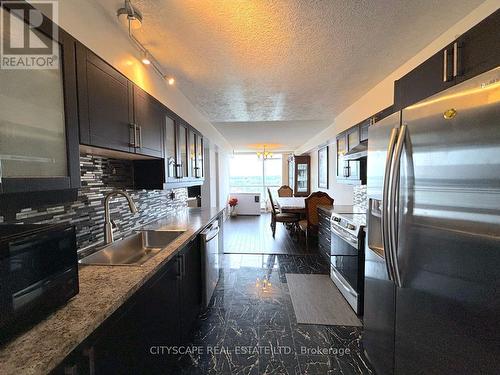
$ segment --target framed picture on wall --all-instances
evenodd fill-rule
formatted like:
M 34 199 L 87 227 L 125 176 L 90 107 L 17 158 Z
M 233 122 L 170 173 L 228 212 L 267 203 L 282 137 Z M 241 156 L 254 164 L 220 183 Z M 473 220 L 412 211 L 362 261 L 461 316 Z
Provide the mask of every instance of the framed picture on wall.
M 324 188 L 328 189 L 329 179 L 328 170 L 329 172 L 328 145 L 318 150 L 318 188 Z

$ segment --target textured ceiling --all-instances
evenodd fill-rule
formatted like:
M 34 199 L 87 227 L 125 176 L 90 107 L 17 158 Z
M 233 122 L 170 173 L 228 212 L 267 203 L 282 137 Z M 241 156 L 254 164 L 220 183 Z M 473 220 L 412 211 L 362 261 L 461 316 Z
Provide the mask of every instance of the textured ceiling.
M 286 122 L 290 120 L 290 133 L 283 133 L 282 148 L 291 149 L 297 144 L 302 144 L 318 130 L 327 126 L 340 112 L 482 2 L 481 0 L 380 0 L 374 1 L 304 0 L 136 0 L 132 2 L 143 14 L 143 27 L 135 34 L 167 70 L 175 76 L 180 90 L 222 133 L 236 149 L 249 148 L 251 143 L 272 143 L 270 138 L 273 128 L 287 130 Z M 99 2 L 111 16 L 123 3 L 119 0 L 103 0 Z

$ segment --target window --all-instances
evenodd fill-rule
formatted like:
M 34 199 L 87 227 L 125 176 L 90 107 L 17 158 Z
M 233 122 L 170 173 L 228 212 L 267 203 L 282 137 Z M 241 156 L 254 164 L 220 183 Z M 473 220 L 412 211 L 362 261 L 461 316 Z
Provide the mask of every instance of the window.
M 282 154 L 276 154 L 271 158 L 266 159 L 258 158 L 256 154 L 237 154 L 231 159 L 230 166 L 230 193 L 261 193 L 261 207 L 265 208 L 268 199 L 267 192 L 268 187 L 274 195 L 277 195 L 276 191 L 282 184 Z

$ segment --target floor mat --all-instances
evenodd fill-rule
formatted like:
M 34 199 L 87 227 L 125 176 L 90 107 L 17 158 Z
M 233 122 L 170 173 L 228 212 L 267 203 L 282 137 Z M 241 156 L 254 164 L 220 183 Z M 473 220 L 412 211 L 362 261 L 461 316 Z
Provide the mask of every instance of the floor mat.
M 286 278 L 296 318 L 298 323 L 324 325 L 361 326 L 363 325 L 328 275 L 300 274 L 291 274 L 287 273 Z

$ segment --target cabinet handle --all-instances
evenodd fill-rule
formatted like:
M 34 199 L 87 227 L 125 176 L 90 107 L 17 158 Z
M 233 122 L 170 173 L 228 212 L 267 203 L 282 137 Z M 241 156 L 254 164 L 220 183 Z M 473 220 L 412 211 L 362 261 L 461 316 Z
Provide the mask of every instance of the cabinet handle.
M 135 123 L 131 123 L 130 125 L 129 123 L 129 128 L 132 132 L 132 139 L 129 143 L 129 147 L 133 147 L 136 148 L 137 142 L 136 125 Z
M 142 148 L 143 146 L 142 130 L 142 126 L 137 126 L 139 135 L 139 148 Z
M 456 42 L 453 45 L 453 77 L 458 77 L 456 76 L 462 75 L 461 58 L 461 49 L 462 47 L 460 43 Z
M 450 65 L 449 52 L 446 48 L 443 52 L 443 82 L 448 82 L 450 81 L 452 77 L 452 73 L 449 68 L 450 68 Z

